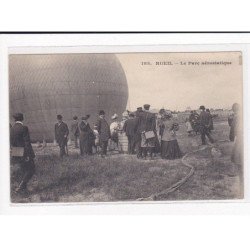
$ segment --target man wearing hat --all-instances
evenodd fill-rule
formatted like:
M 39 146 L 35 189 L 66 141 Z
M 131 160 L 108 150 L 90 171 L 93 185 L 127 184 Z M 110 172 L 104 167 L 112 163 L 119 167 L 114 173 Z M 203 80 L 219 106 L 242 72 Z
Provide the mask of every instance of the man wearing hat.
M 78 118 L 77 116 L 74 116 L 73 119 L 71 126 L 71 131 L 74 138 L 75 144 L 75 148 L 78 148 L 78 143 L 79 133 Z
M 23 122 L 24 118 L 22 113 L 18 113 L 13 116 L 15 120 L 15 124 L 10 128 L 10 136 L 11 156 L 11 160 L 13 164 L 17 164 L 20 166 L 22 175 L 21 181 L 18 186 L 18 187 L 15 192 L 27 191 L 27 184 L 34 174 L 35 172 L 35 167 L 34 160 L 35 156 L 31 143 L 28 127 L 23 125 Z
M 136 111 L 135 110 L 135 115 L 137 118 L 142 111 L 143 111 L 142 107 L 138 107 Z
M 103 158 L 107 154 L 107 150 L 108 142 L 111 136 L 110 129 L 110 127 L 108 123 L 105 118 L 105 114 L 104 110 L 100 110 L 99 115 L 99 119 L 98 119 L 96 124 L 98 133 L 99 133 L 99 137 L 101 150 L 101 155 Z
M 205 111 L 205 106 L 201 105 L 203 106 L 200 106 L 201 113 L 200 114 L 200 131 L 201 135 L 202 145 L 205 145 L 206 143 L 206 136 L 207 136 L 210 142 L 213 143 L 214 143 L 214 139 L 211 136 L 209 132 L 209 128 L 211 127 L 211 118 L 209 113 Z
M 66 149 L 68 139 L 69 131 L 67 124 L 62 121 L 62 117 L 61 115 L 57 115 L 57 119 L 58 121 L 55 125 L 55 138 L 57 143 L 58 143 L 60 150 L 60 156 L 62 159 L 64 155 L 66 155 L 65 147 Z

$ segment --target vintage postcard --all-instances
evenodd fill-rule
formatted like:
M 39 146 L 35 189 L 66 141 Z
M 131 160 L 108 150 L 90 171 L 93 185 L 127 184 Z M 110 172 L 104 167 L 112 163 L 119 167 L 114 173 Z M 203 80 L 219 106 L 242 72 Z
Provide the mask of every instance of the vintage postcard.
M 10 191 L 11 203 L 40 203 L 111 202 L 174 201 L 197 200 L 239 200 L 244 198 L 243 144 L 243 56 L 241 51 L 213 51 L 189 52 L 87 53 L 9 53 L 8 60 L 9 79 L 10 155 Z

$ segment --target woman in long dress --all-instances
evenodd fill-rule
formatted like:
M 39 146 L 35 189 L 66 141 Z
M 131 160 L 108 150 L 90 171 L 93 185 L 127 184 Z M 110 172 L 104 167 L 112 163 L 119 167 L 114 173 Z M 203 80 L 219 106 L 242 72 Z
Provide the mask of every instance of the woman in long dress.
M 182 157 L 182 154 L 178 144 L 176 136 L 176 132 L 178 129 L 178 124 L 177 124 L 173 121 L 171 112 L 166 112 L 166 113 L 162 119 L 161 128 L 161 153 L 161 157 L 164 159 L 177 159 Z
M 79 135 L 80 145 L 80 154 L 82 155 L 86 155 L 90 154 L 90 145 L 91 135 L 92 131 L 88 122 L 87 121 L 89 117 L 89 115 L 85 115 L 87 116 L 82 117 L 82 120 L 79 125 L 80 137 Z
M 129 113 L 128 111 L 124 111 L 122 115 L 122 120 L 119 125 L 118 136 L 118 140 L 119 144 L 118 142 L 119 152 L 122 153 L 127 153 L 128 151 L 128 137 L 127 137 L 125 132 L 124 129 L 124 125 L 126 121 L 126 119 L 127 121 L 129 117 Z
M 112 150 L 118 149 L 118 133 L 119 127 L 118 116 L 119 115 L 115 114 L 110 118 L 112 119 L 112 123 L 110 125 L 111 140 L 110 141 L 109 149 Z

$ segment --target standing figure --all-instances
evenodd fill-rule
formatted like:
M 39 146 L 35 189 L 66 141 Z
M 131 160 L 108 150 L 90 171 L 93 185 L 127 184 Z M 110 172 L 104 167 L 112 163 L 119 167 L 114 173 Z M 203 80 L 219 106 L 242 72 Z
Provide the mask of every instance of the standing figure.
M 231 129 L 233 129 L 234 138 L 234 142 L 233 149 L 231 155 L 231 161 L 235 163 L 238 169 L 239 180 L 240 186 L 240 192 L 239 194 L 242 199 L 244 196 L 244 177 L 243 158 L 243 125 L 242 116 L 240 108 L 240 106 L 238 103 L 234 103 L 232 107 L 233 113 L 234 113 L 232 123 L 231 125 Z
M 200 115 L 200 131 L 201 135 L 202 145 L 205 145 L 206 143 L 206 136 L 207 136 L 210 142 L 213 143 L 214 143 L 214 139 L 212 138 L 210 134 L 209 129 L 211 126 L 211 121 L 210 114 L 205 111 L 205 107 L 203 105 L 201 106 L 200 107 L 201 112 Z
M 135 148 L 137 155 L 137 159 L 142 158 L 142 154 L 141 141 L 141 132 L 142 132 L 144 128 L 142 124 L 141 123 L 141 116 L 143 116 L 144 112 L 142 109 L 142 107 L 138 107 L 136 113 L 135 111 L 136 116 L 135 119 L 136 126 L 135 131 L 136 129 L 135 138 Z
M 35 156 L 31 143 L 28 127 L 23 125 L 22 121 L 23 123 L 24 118 L 22 113 L 18 113 L 13 116 L 15 120 L 15 124 L 10 128 L 10 135 L 11 157 L 11 163 L 19 165 L 22 174 L 20 184 L 19 182 L 18 188 L 14 191 L 19 192 L 27 192 L 27 185 L 30 179 L 31 179 L 35 172 L 35 167 L 34 160 Z
M 68 137 L 69 133 L 69 130 L 67 124 L 62 121 L 62 115 L 57 115 L 57 119 L 58 121 L 55 125 L 55 138 L 57 143 L 58 143 L 60 150 L 60 156 L 62 159 L 65 154 L 66 156 L 66 152 L 65 150 L 67 146 Z
M 135 112 L 135 117 L 138 117 L 141 112 L 143 111 L 142 107 L 138 107 L 136 111 Z
M 187 130 L 188 136 L 191 136 L 193 131 L 193 127 L 192 127 L 191 123 L 188 118 L 186 118 L 185 123 L 186 128 Z
M 98 154 L 99 154 L 100 150 L 100 144 L 99 131 L 98 133 L 97 127 L 98 126 L 94 125 L 93 134 L 94 132 L 94 139 L 95 137 L 94 142 L 93 148 L 94 146 L 94 152 Z
M 129 112 L 127 110 L 122 113 L 122 122 L 121 120 L 118 133 L 119 147 L 119 152 L 123 153 L 127 153 L 128 151 L 128 137 L 127 137 L 125 132 L 124 130 L 124 126 L 126 122 L 129 118 Z
M 190 112 L 189 121 L 191 124 L 193 130 L 196 134 L 196 136 L 199 131 L 200 123 L 199 118 L 200 118 L 198 113 L 195 110 Z
M 82 120 L 79 124 L 80 137 L 79 135 L 80 143 L 80 153 L 82 156 L 87 155 L 92 153 L 92 149 L 90 153 L 90 144 L 92 148 L 91 139 L 92 141 L 91 135 L 92 131 L 88 122 L 87 120 L 91 116 L 87 115 L 83 117 L 82 116 Z
M 243 134 L 242 121 L 240 113 L 240 107 L 238 103 L 234 103 L 232 107 L 232 109 L 234 113 L 233 119 L 231 125 L 231 129 L 233 130 L 234 140 L 234 145 L 231 157 L 232 162 L 236 163 L 237 164 L 242 165 L 243 161 Z
M 78 122 L 78 118 L 79 117 L 75 116 L 73 117 L 73 121 L 71 125 L 71 131 L 74 138 L 75 146 L 75 148 L 78 148 L 79 130 Z
M 135 150 L 136 136 L 136 128 L 137 122 L 133 113 L 130 113 L 129 115 L 129 119 L 125 121 L 123 128 L 123 130 L 125 133 L 128 139 L 128 154 L 135 154 Z
M 150 114 L 149 108 L 150 110 L 150 106 L 149 104 L 145 104 L 144 106 L 144 110 L 143 115 L 140 116 L 139 127 L 140 125 L 141 137 L 141 143 L 143 158 L 144 156 L 145 160 L 149 151 L 150 157 L 152 159 L 156 142 L 155 142 L 157 134 L 156 131 L 156 122 L 155 115 L 151 113 Z
M 164 159 L 171 159 L 169 160 L 177 159 L 182 157 L 182 154 L 179 147 L 176 136 L 176 132 L 178 129 L 178 124 L 174 123 L 171 112 L 166 112 L 163 118 L 162 117 L 161 130 L 161 157 Z
M 208 129 L 211 134 L 212 129 L 213 130 L 214 130 L 213 121 L 213 117 L 211 113 L 210 114 L 210 109 L 206 109 L 206 111 L 209 115 L 210 119 L 210 125 Z
M 110 125 L 111 140 L 110 141 L 110 148 L 114 149 L 117 148 L 118 150 L 118 133 L 119 127 L 118 116 L 119 115 L 115 114 L 110 118 L 112 119 L 112 123 Z
M 229 139 L 230 141 L 234 141 L 235 137 L 235 127 L 234 129 L 235 124 L 233 123 L 234 119 L 234 112 L 233 112 L 229 114 L 228 119 L 228 124 L 230 128 Z
M 96 124 L 98 133 L 99 133 L 100 144 L 101 150 L 101 156 L 104 157 L 107 155 L 107 150 L 108 142 L 111 136 L 110 129 L 110 127 L 108 123 L 105 118 L 105 114 L 104 110 L 100 110 L 99 114 L 99 118 Z

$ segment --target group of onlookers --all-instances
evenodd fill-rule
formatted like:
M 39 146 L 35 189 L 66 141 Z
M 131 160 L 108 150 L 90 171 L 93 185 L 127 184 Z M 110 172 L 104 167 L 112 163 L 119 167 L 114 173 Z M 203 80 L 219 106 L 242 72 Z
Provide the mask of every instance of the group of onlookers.
M 98 119 L 93 129 L 91 128 L 89 122 L 88 124 L 89 115 L 82 117 L 81 121 L 78 121 L 78 117 L 74 115 L 71 127 L 71 131 L 75 144 L 76 148 L 80 147 L 80 155 L 89 155 L 95 152 L 99 152 L 102 157 L 106 156 L 108 147 L 111 148 L 116 149 L 121 152 L 126 152 L 129 154 L 137 154 L 137 158 L 144 159 L 148 156 L 152 159 L 157 153 L 161 153 L 161 158 L 172 159 L 180 158 L 182 156 L 176 137 L 176 132 L 178 129 L 178 124 L 173 121 L 173 117 L 171 112 L 163 109 L 162 108 L 158 116 L 155 114 L 150 112 L 150 104 L 146 104 L 142 107 L 140 107 L 134 112 L 125 111 L 122 115 L 122 120 L 118 121 L 118 115 L 114 114 L 111 118 L 112 121 L 110 126 L 106 119 L 104 110 L 100 110 Z M 55 125 L 55 138 L 60 148 L 60 156 L 62 157 L 67 154 L 67 142 L 70 132 L 66 123 L 62 121 L 62 115 L 57 115 L 58 122 Z M 78 138 L 79 140 L 79 147 L 78 144 Z
M 201 135 L 201 140 L 203 145 L 207 144 L 206 143 L 206 136 L 212 144 L 213 142 L 214 144 L 214 140 L 211 135 L 211 131 L 214 130 L 213 121 L 213 117 L 209 109 L 205 109 L 205 106 L 201 105 L 203 106 L 200 106 L 200 114 L 197 113 L 197 111 L 191 111 L 189 117 L 185 121 L 188 134 L 190 136 L 194 133 L 197 135 L 199 132 Z
M 192 110 L 194 111 L 191 111 L 189 116 L 185 121 L 188 134 L 190 137 L 194 132 L 196 135 L 201 132 L 201 119 L 200 115 L 196 110 Z M 207 113 L 206 116 L 207 122 L 206 120 L 207 128 L 208 132 L 211 132 L 213 129 L 214 131 L 213 122 L 213 115 L 211 114 L 209 109 L 206 109 L 206 111 L 204 106 L 200 106 L 200 110 L 205 112 Z
M 78 121 L 78 117 L 76 116 L 73 117 L 73 121 L 71 125 L 71 132 L 74 138 L 75 148 L 80 148 L 80 155 L 84 156 L 85 155 L 91 155 L 93 152 L 93 148 L 97 149 L 100 145 L 101 151 L 101 155 L 103 156 L 107 154 L 107 150 L 108 142 L 111 137 L 111 134 L 109 125 L 105 118 L 105 113 L 102 109 L 99 113 L 99 117 L 93 129 L 91 127 L 88 121 L 91 115 L 86 115 L 81 118 L 81 121 Z M 60 148 L 60 156 L 62 157 L 67 154 L 67 145 L 69 134 L 69 129 L 66 123 L 62 119 L 62 115 L 57 115 L 57 119 L 58 121 L 55 125 L 55 139 L 58 144 Z M 79 139 L 79 145 L 77 144 Z
M 175 159 L 180 158 L 182 154 L 177 141 L 177 137 L 176 133 L 180 127 L 173 117 L 171 112 L 162 108 L 157 115 L 150 112 L 150 105 L 146 103 L 143 107 L 139 107 L 135 112 L 131 112 L 127 111 L 123 113 L 121 122 L 118 121 L 118 115 L 114 114 L 112 117 L 112 122 L 110 126 L 105 117 L 105 112 L 101 109 L 97 121 L 92 129 L 88 121 L 89 115 L 83 116 L 80 122 L 75 115 L 71 126 L 71 132 L 73 136 L 76 148 L 80 148 L 80 155 L 88 155 L 93 153 L 93 148 L 96 152 L 100 151 L 100 155 L 104 158 L 107 153 L 107 147 L 113 143 L 119 149 L 119 144 L 127 140 L 128 146 L 126 151 L 130 154 L 137 154 L 138 159 L 145 159 L 148 155 L 151 159 L 159 152 L 163 159 Z M 35 166 L 34 161 L 35 155 L 31 145 L 28 127 L 23 124 L 23 114 L 19 113 L 14 115 L 15 123 L 10 129 L 11 161 L 19 164 L 23 174 L 18 187 L 16 191 L 26 190 L 28 182 L 35 172 Z M 232 108 L 233 114 L 229 117 L 228 121 L 230 128 L 230 140 L 234 141 L 234 145 L 231 160 L 238 164 L 242 164 L 243 144 L 242 125 L 239 104 L 235 103 Z M 200 106 L 201 113 L 191 112 L 189 121 L 194 131 L 197 125 L 199 131 L 201 135 L 202 144 L 206 144 L 206 136 L 212 144 L 214 141 L 210 134 L 213 127 L 211 114 L 204 106 Z M 67 144 L 70 131 L 67 125 L 63 120 L 61 115 L 57 115 L 58 122 L 55 125 L 55 137 L 60 149 L 60 156 L 62 157 L 67 154 Z

